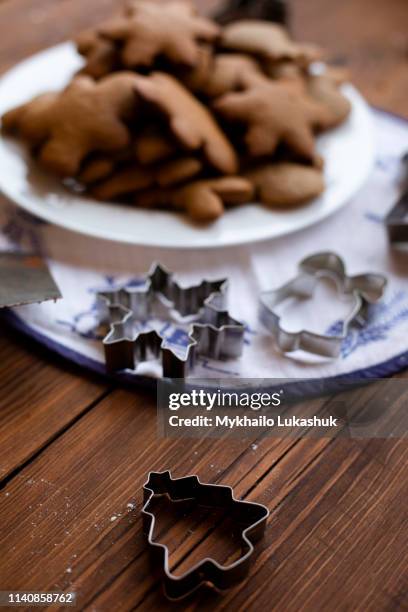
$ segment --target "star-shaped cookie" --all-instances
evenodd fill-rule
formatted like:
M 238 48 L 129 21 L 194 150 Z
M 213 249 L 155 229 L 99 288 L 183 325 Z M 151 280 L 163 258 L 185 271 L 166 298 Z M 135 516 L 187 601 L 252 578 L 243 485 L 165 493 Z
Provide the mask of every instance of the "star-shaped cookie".
M 318 107 L 283 83 L 266 79 L 243 91 L 227 94 L 215 101 L 214 108 L 220 115 L 229 120 L 239 121 L 245 125 L 247 129 L 245 139 L 250 155 L 257 156 L 272 155 L 280 143 L 284 143 L 293 153 L 307 160 L 314 161 L 316 154 L 312 127 L 316 122 L 316 114 Z
M 179 2 L 160 3 L 140 0 L 133 4 L 131 14 L 127 16 L 114 19 L 102 25 L 99 29 L 101 35 L 122 45 L 121 52 L 121 58 L 124 65 L 128 67 L 151 66 L 158 56 L 164 57 L 172 63 L 193 66 L 198 60 L 200 41 L 212 41 L 219 35 L 220 29 L 215 23 L 203 17 L 198 16 L 192 6 L 187 3 Z

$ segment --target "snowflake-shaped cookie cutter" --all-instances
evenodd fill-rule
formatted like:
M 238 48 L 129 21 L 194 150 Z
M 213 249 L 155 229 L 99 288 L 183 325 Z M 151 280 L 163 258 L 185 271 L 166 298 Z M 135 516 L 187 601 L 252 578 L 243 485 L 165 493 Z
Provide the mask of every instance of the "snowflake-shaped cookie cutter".
M 237 358 L 242 354 L 244 339 L 244 325 L 231 317 L 226 309 L 226 302 L 228 283 L 226 279 L 211 281 L 204 280 L 200 284 L 183 288 L 174 280 L 173 274 L 158 264 L 154 264 L 142 285 L 101 292 L 97 296 L 102 314 L 101 318 L 110 324 L 109 332 L 103 339 L 107 372 L 114 372 L 127 369 L 134 370 L 140 362 L 162 357 L 163 377 L 174 378 L 185 378 L 194 366 L 197 355 L 215 359 L 230 359 Z M 188 343 L 182 352 L 177 352 L 166 344 L 166 340 L 160 332 L 155 329 L 141 330 L 138 324 L 156 318 L 162 321 L 171 321 L 176 317 L 188 324 Z
M 169 471 L 163 472 L 151 472 L 143 488 L 144 500 L 142 511 L 144 531 L 155 563 L 163 575 L 165 597 L 174 600 L 178 600 L 188 596 L 204 584 L 209 584 L 219 591 L 227 590 L 242 581 L 248 575 L 254 549 L 254 543 L 264 535 L 267 520 L 269 516 L 269 509 L 265 506 L 257 503 L 238 500 L 234 497 L 232 487 L 215 484 L 202 484 L 196 474 L 174 479 Z M 167 546 L 155 540 L 155 532 L 156 517 L 150 506 L 154 497 L 166 495 L 174 502 L 185 503 L 190 507 L 198 506 L 207 508 L 224 510 L 238 528 L 241 539 L 241 556 L 228 565 L 222 565 L 211 558 L 205 558 L 183 574 L 176 576 L 169 568 L 169 550 Z
M 342 345 L 348 334 L 350 326 L 355 323 L 362 325 L 366 324 L 369 305 L 376 303 L 382 298 L 387 284 L 387 279 L 383 275 L 368 273 L 355 276 L 348 276 L 342 258 L 332 252 L 321 252 L 306 258 L 299 265 L 299 274 L 293 279 L 277 289 L 262 292 L 260 296 L 259 313 L 260 321 L 273 335 L 280 350 L 284 353 L 289 353 L 299 350 L 322 357 L 337 358 L 340 354 Z M 319 334 L 308 330 L 301 330 L 297 332 L 289 332 L 282 327 L 281 317 L 276 311 L 277 307 L 286 300 L 290 298 L 304 299 L 312 297 L 318 281 L 322 277 L 330 277 L 335 281 L 339 293 L 344 297 L 351 297 L 353 302 L 350 313 L 342 323 L 342 329 L 338 335 Z

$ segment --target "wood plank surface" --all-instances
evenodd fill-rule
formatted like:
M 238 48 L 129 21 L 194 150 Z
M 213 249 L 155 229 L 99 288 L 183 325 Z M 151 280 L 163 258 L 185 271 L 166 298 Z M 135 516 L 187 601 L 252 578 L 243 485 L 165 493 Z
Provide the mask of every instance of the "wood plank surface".
M 0 328 L 0 488 L 2 481 L 38 452 L 109 391 L 108 385 L 84 375 L 76 368 L 44 351 L 35 348 L 31 351 L 27 350 L 25 340 Z
M 61 436 L 6 486 L 0 500 L 1 525 L 0 540 L 4 549 L 12 552 L 0 559 L 0 576 L 7 589 L 33 589 L 40 583 L 44 590 L 71 588 L 77 592 L 81 608 L 90 603 L 103 591 L 103 597 L 109 599 L 116 590 L 116 580 L 127 580 L 125 591 L 135 604 L 157 585 L 149 570 L 148 555 L 141 529 L 140 494 L 148 471 L 170 469 L 176 477 L 188 473 L 197 473 L 203 481 L 224 482 L 237 486 L 236 493 L 242 497 L 265 472 L 275 466 L 299 440 L 290 438 L 241 441 L 228 436 L 218 440 L 201 440 L 195 443 L 194 450 L 186 452 L 186 443 L 180 440 L 158 439 L 154 411 L 150 400 L 126 391 L 115 391 Z M 327 438 L 304 446 L 303 461 L 313 457 L 330 442 Z M 295 483 L 298 467 L 297 462 L 280 473 L 283 479 Z M 24 574 L 18 571 L 22 556 L 26 561 Z M 101 609 L 108 609 L 113 602 L 101 605 Z M 134 581 L 135 571 L 144 577 Z M 125 610 L 128 602 L 116 603 Z
M 163 439 L 157 434 L 154 396 L 124 389 L 116 389 L 70 365 L 29 341 L 0 328 L 0 590 L 76 590 L 79 610 L 110 611 L 186 609 L 299 611 L 381 611 L 408 610 L 408 575 L 406 555 L 408 548 L 408 442 L 404 440 L 362 440 L 321 438 L 271 438 L 179 440 Z M 171 605 L 163 599 L 159 582 L 151 570 L 141 526 L 141 488 L 150 469 L 171 469 L 174 477 L 196 472 L 203 481 L 231 484 L 237 496 L 266 504 L 272 512 L 265 538 L 258 546 L 251 578 L 221 598 L 206 590 L 182 605 Z M 350 66 L 355 82 L 371 103 L 408 116 L 406 97 L 408 89 L 408 9 L 406 0 L 291 0 L 292 26 L 297 38 L 323 44 L 332 60 Z M 122 2 L 103 0 L 0 0 L 0 72 L 34 52 L 62 41 L 111 14 Z M 172 508 L 165 504 L 159 507 L 160 533 L 172 551 L 171 562 L 178 573 L 209 552 L 221 561 L 234 558 L 238 544 L 230 538 L 227 519 L 198 514 L 175 522 Z M 216 0 L 201 0 L 200 5 L 210 12 L 217 4 Z M 396 428 L 401 412 L 389 411 L 390 423 Z M 401 408 L 408 400 L 395 397 L 394 406 Z M 407 371 L 396 378 L 408 378 Z
M 374 555 L 378 542 L 376 531 L 384 540 L 384 524 L 391 529 L 387 548 L 382 541 L 375 571 L 382 571 L 392 554 L 393 571 L 382 577 L 383 594 L 377 593 L 374 573 L 366 566 L 361 570 L 378 600 L 401 597 L 401 577 L 405 568 L 406 506 L 396 501 L 406 499 L 408 482 L 403 477 L 407 464 L 408 445 L 404 439 L 397 442 L 282 438 L 200 440 L 186 453 L 186 442 L 158 438 L 151 398 L 136 396 L 128 391 L 115 391 L 86 414 L 29 464 L 6 486 L 0 499 L 1 526 L 0 541 L 8 554 L 0 559 L 0 573 L 5 589 L 34 589 L 40 583 L 43 590 L 75 590 L 81 609 L 127 610 L 139 605 L 143 609 L 166 608 L 158 583 L 151 571 L 141 525 L 141 488 L 149 470 L 171 469 L 175 477 L 189 472 L 197 473 L 203 481 L 224 482 L 234 486 L 236 495 L 266 504 L 272 513 L 266 538 L 258 547 L 257 561 L 251 579 L 216 603 L 256 610 L 263 596 L 263 582 L 274 578 L 278 583 L 267 596 L 274 609 L 285 609 L 289 586 L 307 577 L 311 584 L 307 594 L 314 602 L 317 566 L 327 591 L 319 589 L 320 596 L 333 597 L 333 583 L 325 568 L 337 572 L 360 571 L 361 560 L 354 542 L 360 530 L 365 553 Z M 222 560 L 234 552 L 223 539 L 211 538 L 201 546 L 196 545 L 201 533 L 197 528 L 186 532 L 182 522 L 170 530 L 172 548 L 177 543 L 176 566 L 186 569 L 181 560 L 196 561 L 213 547 L 215 556 Z M 345 579 L 335 590 L 341 600 L 352 597 Z M 214 606 L 214 596 L 209 594 L 209 599 L 200 597 L 200 605 Z M 369 388 L 363 392 L 361 402 L 373 395 Z M 24 573 L 19 571 L 22 557 L 25 561 Z
M 293 33 L 298 38 L 309 39 L 328 50 L 328 58 L 350 67 L 353 81 L 372 104 L 400 114 L 408 118 L 407 94 L 408 90 L 408 8 L 406 0 L 348 0 L 323 2 L 325 0 L 294 0 L 290 4 L 293 8 Z

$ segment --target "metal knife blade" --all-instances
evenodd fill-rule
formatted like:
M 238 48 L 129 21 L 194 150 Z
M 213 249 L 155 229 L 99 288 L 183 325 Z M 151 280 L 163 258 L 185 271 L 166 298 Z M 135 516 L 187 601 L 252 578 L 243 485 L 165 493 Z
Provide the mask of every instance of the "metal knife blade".
M 34 303 L 38 303 L 49 300 L 56 300 L 62 297 L 60 292 L 44 260 L 39 256 L 34 254 L 5 252 L 0 254 L 0 308 L 24 305 Z

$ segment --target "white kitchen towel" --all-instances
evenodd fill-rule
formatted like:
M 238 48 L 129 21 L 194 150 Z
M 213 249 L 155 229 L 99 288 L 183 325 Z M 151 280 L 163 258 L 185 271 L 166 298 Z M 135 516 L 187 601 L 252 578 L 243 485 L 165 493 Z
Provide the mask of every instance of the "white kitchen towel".
M 380 111 L 375 111 L 377 151 L 376 165 L 366 185 L 346 207 L 317 225 L 283 238 L 256 244 L 211 251 L 182 251 L 145 248 L 109 243 L 70 232 L 43 222 L 9 204 L 0 208 L 0 248 L 34 248 L 47 256 L 54 277 L 64 297 L 62 301 L 22 307 L 4 314 L 7 320 L 53 349 L 85 367 L 104 373 L 104 358 L 95 304 L 95 292 L 115 286 L 139 283 L 155 260 L 175 272 L 181 283 L 194 284 L 204 278 L 229 278 L 230 315 L 246 324 L 244 353 L 239 360 L 221 362 L 199 358 L 193 377 L 291 378 L 326 379 L 345 375 L 364 378 L 386 376 L 408 366 L 408 254 L 390 248 L 383 222 L 384 217 L 397 198 L 402 155 L 408 148 L 408 122 Z M 257 319 L 257 301 L 260 291 L 277 287 L 295 275 L 299 261 L 311 253 L 333 250 L 343 257 L 349 273 L 375 272 L 387 274 L 389 282 L 383 301 L 371 308 L 369 322 L 362 328 L 353 327 L 344 342 L 340 357 L 335 360 L 312 359 L 302 355 L 285 356 L 279 353 L 267 331 L 263 330 Z M 334 330 L 350 305 L 336 298 L 335 290 L 322 282 L 312 300 L 305 304 L 291 304 L 282 315 L 285 327 L 305 326 L 319 332 Z M 186 330 L 172 324 L 163 327 L 163 334 L 171 344 L 179 347 L 187 344 Z M 158 372 L 156 367 L 143 365 L 125 378 L 137 383 L 142 382 L 141 374 Z

